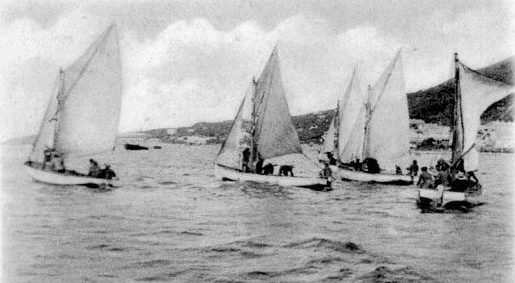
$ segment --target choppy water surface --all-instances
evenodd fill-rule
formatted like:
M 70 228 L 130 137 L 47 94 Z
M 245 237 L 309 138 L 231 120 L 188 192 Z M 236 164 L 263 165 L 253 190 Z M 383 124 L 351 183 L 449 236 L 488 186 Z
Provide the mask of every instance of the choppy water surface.
M 146 151 L 116 151 L 111 162 L 123 180 L 123 186 L 107 192 L 81 187 L 59 187 L 33 182 L 21 167 L 28 153 L 29 146 L 3 146 L 2 183 L 3 223 L 3 280 L 7 282 L 112 282 L 143 281 L 236 282 L 245 281 L 310 282 L 511 282 L 513 266 L 513 154 L 481 155 L 480 179 L 484 185 L 486 204 L 467 214 L 422 214 L 416 209 L 413 188 L 337 182 L 332 192 L 319 192 L 298 188 L 267 187 L 249 183 L 223 183 L 213 176 L 212 162 L 218 150 L 216 146 L 194 147 L 163 145 L 163 149 Z M 308 172 L 310 168 L 300 166 L 296 170 Z

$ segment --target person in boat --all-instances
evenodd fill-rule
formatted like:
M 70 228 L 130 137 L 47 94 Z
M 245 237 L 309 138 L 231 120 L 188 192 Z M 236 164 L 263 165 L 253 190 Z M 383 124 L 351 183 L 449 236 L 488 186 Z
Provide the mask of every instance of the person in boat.
M 357 159 L 353 160 L 349 163 L 352 168 L 357 171 L 361 171 L 362 169 L 362 165 L 359 158 L 355 158 Z
M 116 176 L 115 172 L 111 169 L 109 164 L 105 164 L 105 168 L 103 169 L 102 170 L 100 174 L 99 173 L 99 178 L 102 178 L 110 180 L 116 177 Z
M 413 177 L 417 176 L 418 174 L 419 166 L 418 168 L 417 160 L 413 160 L 412 164 L 407 168 L 406 169 L 408 170 L 408 174 Z
M 89 169 L 88 176 L 93 177 L 97 177 L 99 176 L 101 172 L 101 168 L 99 167 L 98 162 L 93 159 L 91 159 L 89 160 L 90 164 Z
M 417 185 L 418 187 L 423 188 L 433 188 L 434 184 L 433 176 L 429 173 L 427 167 L 422 167 L 421 169 L 421 173 L 418 180 Z
M 475 175 L 473 171 L 468 171 L 467 174 L 467 179 L 469 183 L 469 184 L 474 185 L 478 184 L 479 182 L 479 181 Z
M 58 152 L 54 152 L 54 153 L 51 160 L 51 169 L 56 172 L 60 173 L 64 173 L 66 170 L 64 165 L 64 161 L 60 153 Z
M 464 192 L 467 190 L 469 183 L 467 178 L 464 172 L 460 171 L 458 171 L 454 176 L 451 181 L 449 185 L 450 186 L 450 190 L 448 191 L 459 192 Z
M 288 176 L 289 173 L 290 175 L 290 176 L 294 177 L 293 170 L 293 166 L 291 165 L 281 165 L 279 169 L 279 176 L 285 175 L 283 176 Z
M 402 170 L 400 166 L 396 165 L 395 164 L 396 175 L 402 175 Z
M 274 165 L 270 163 L 267 163 L 263 168 L 263 175 L 273 175 L 274 167 Z
M 258 153 L 258 159 L 256 163 L 256 174 L 263 174 L 263 166 L 264 160 Z
M 337 160 L 334 156 L 332 152 L 326 152 L 327 157 L 329 161 L 330 166 L 331 165 L 335 165 L 337 164 Z
M 376 159 L 372 158 L 366 158 L 363 162 L 363 163 L 366 167 L 366 172 L 369 173 L 373 174 L 380 173 L 380 168 L 378 163 Z
M 43 161 L 43 170 L 51 166 L 51 161 L 53 153 L 53 149 L 51 148 L 46 148 L 43 152 L 44 156 Z
M 250 170 L 249 166 L 250 154 L 251 156 L 250 148 L 246 147 L 242 152 L 242 170 L 245 172 L 249 172 Z
M 445 187 L 449 186 L 449 183 L 451 180 L 449 169 L 449 167 L 445 166 L 439 166 L 438 163 L 436 167 L 437 173 L 435 178 L 435 182 L 434 186 L 436 187 L 440 185 L 447 186 Z
M 327 182 L 327 186 L 331 186 L 332 178 L 332 171 L 329 165 L 329 162 L 324 162 L 324 167 L 322 170 L 319 174 L 320 177 L 328 180 Z
M 444 171 L 449 169 L 450 167 L 450 166 L 444 159 L 440 159 L 437 161 L 436 168 L 438 170 Z

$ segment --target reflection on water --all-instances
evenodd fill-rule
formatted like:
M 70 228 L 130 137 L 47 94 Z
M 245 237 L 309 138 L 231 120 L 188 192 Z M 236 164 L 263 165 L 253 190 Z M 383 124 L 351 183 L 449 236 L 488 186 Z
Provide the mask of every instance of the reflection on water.
M 511 165 L 514 155 L 482 154 L 480 177 L 484 185 L 486 204 L 467 214 L 420 214 L 415 205 L 413 188 L 337 182 L 332 192 L 318 192 L 305 189 L 264 186 L 253 183 L 220 182 L 213 174 L 212 163 L 218 148 L 214 146 L 194 147 L 164 145 L 161 150 L 137 151 L 118 150 L 108 158 L 123 181 L 123 186 L 110 191 L 94 190 L 82 187 L 58 187 L 33 182 L 25 173 L 21 165 L 28 153 L 28 146 L 3 146 L 2 191 L 4 226 L 3 276 L 6 282 L 74 282 L 78 281 L 107 282 L 146 281 L 235 282 L 243 281 L 310 282 L 509 282 L 513 265 L 513 200 Z M 318 168 L 308 162 L 296 162 L 296 172 L 303 174 L 316 174 Z M 419 160 L 434 158 L 418 155 Z M 307 149 L 308 154 L 315 156 L 314 150 Z

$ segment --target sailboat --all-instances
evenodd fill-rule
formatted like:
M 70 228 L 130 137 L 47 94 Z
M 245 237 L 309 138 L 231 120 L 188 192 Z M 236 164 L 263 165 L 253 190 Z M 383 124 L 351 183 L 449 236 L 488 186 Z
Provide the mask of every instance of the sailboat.
M 261 75 L 257 81 L 253 79 L 245 97 L 242 102 L 237 113 L 230 131 L 223 144 L 215 161 L 215 175 L 222 180 L 241 181 L 248 181 L 273 185 L 323 188 L 328 184 L 326 179 L 315 177 L 310 177 L 263 175 L 242 170 L 242 151 L 247 147 L 250 151 L 250 166 L 259 158 L 266 159 L 294 154 L 303 154 L 301 144 L 291 119 L 281 79 L 278 52 L 277 47 L 275 47 Z
M 454 66 L 455 74 L 454 78 L 455 86 L 455 97 L 452 142 L 452 147 L 451 168 L 460 171 L 459 166 L 465 173 L 469 174 L 478 170 L 479 158 L 479 153 L 475 143 L 480 124 L 480 118 L 482 114 L 490 105 L 514 92 L 515 88 L 513 85 L 493 79 L 478 72 L 468 67 L 458 59 L 458 54 L 454 53 Z M 430 189 L 419 189 L 417 203 L 422 208 L 432 208 L 443 209 L 451 207 L 473 207 L 481 202 L 482 187 L 478 179 L 476 182 L 466 179 L 466 188 L 457 191 L 452 181 L 448 186 L 439 185 L 436 190 Z
M 336 114 L 327 133 L 322 147 L 321 154 L 332 151 L 332 155 L 338 160 L 338 166 L 331 166 L 333 171 L 337 171 L 342 180 L 377 183 L 397 184 L 401 185 L 413 183 L 412 177 L 408 175 L 396 174 L 397 169 L 405 164 L 409 153 L 409 119 L 407 97 L 404 88 L 404 83 L 400 49 L 376 83 L 365 90 L 360 80 L 359 67 L 355 68 L 351 79 L 337 108 Z M 363 161 L 370 158 L 376 159 L 381 168 L 380 172 L 370 173 L 353 166 L 355 160 Z
M 107 28 L 79 58 L 66 68 L 59 70 L 57 94 L 50 99 L 45 114 L 28 160 L 25 164 L 29 174 L 33 179 L 45 183 L 59 185 L 90 185 L 94 186 L 113 185 L 113 180 L 108 180 L 104 178 L 95 178 L 69 169 L 52 170 L 49 160 L 49 153 L 58 155 L 63 165 L 70 159 L 88 156 L 113 150 L 118 129 L 120 114 L 122 90 L 121 73 L 121 62 L 117 30 L 116 26 L 113 24 Z

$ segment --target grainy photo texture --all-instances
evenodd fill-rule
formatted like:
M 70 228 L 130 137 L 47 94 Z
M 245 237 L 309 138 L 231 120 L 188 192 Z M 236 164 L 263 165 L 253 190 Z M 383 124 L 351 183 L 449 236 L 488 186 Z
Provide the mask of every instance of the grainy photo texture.
M 399 1 L 353 0 L 334 1 L 220 0 L 194 1 L 137 0 L 47 1 L 13 0 L 0 3 L 0 174 L 2 282 L 514 282 L 514 157 L 513 106 L 515 55 L 515 5 L 510 1 L 455 0 Z

